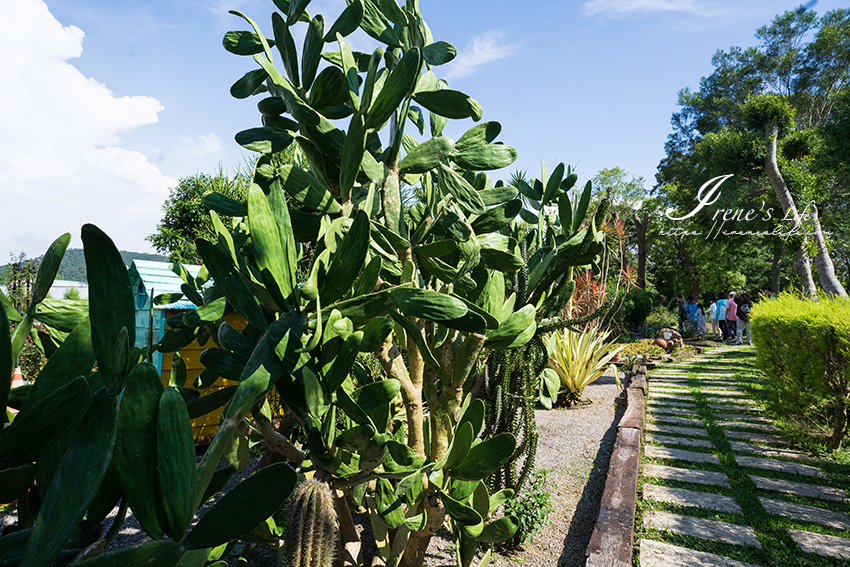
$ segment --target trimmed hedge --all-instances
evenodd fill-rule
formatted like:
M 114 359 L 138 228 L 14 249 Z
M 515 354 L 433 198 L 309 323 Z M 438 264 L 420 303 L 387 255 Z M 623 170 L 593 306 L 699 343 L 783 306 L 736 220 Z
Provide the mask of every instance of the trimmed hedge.
M 812 400 L 827 400 L 832 407 L 832 434 L 827 445 L 832 449 L 839 449 L 847 427 L 850 392 L 850 299 L 823 299 L 818 303 L 789 294 L 782 294 L 776 300 L 759 302 L 752 310 L 751 322 L 758 363 L 769 379 L 778 396 L 786 402 L 798 403 L 802 412 Z

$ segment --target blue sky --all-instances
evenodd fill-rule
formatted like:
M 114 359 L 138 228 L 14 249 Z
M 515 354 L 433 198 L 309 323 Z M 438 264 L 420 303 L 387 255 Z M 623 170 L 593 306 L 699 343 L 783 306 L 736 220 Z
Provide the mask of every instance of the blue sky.
M 0 42 L 0 75 L 4 78 L 0 101 L 0 191 L 6 212 L 0 239 L 0 262 L 13 253 L 40 254 L 61 232 L 72 232 L 72 247 L 80 247 L 79 228 L 90 221 L 104 229 L 122 250 L 151 251 L 144 237 L 154 231 L 165 197 L 181 176 L 241 165 L 251 156 L 232 141 L 235 133 L 259 123 L 254 99 L 236 100 L 229 95 L 229 86 L 256 64 L 249 58 L 233 56 L 221 48 L 221 37 L 229 29 L 246 29 L 244 22 L 226 12 L 235 7 L 257 20 L 271 38 L 271 0 L 1 0 L 0 21 L 6 23 Z M 458 50 L 456 61 L 436 70 L 456 88 L 476 98 L 484 108 L 484 119 L 503 123 L 500 140 L 519 149 L 519 161 L 495 176 L 505 178 L 517 167 L 539 176 L 540 162 L 573 164 L 583 181 L 602 169 L 618 166 L 653 185 L 680 87 L 697 87 L 700 77 L 711 73 L 711 57 L 718 48 L 755 45 L 754 29 L 770 23 L 775 14 L 799 5 L 794 1 L 660 0 L 515 1 L 491 0 L 421 0 L 421 9 L 436 39 L 452 42 Z M 307 10 L 324 15 L 328 27 L 345 6 L 345 0 L 313 0 Z M 372 51 L 374 43 L 362 34 L 348 38 L 354 49 Z M 469 120 L 453 122 L 445 133 L 456 138 L 473 124 Z M 813 8 L 820 14 L 842 6 L 836 1 L 820 1 Z

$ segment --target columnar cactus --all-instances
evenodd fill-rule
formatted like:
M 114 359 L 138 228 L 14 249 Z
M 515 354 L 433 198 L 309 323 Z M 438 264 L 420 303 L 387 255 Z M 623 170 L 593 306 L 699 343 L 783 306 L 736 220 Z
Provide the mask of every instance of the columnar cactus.
M 283 555 L 279 563 L 291 567 L 330 567 L 334 559 L 338 543 L 338 521 L 331 490 L 327 483 L 311 479 L 300 483 L 296 488 L 290 500 L 287 513 L 288 517 L 285 547 L 281 548 Z

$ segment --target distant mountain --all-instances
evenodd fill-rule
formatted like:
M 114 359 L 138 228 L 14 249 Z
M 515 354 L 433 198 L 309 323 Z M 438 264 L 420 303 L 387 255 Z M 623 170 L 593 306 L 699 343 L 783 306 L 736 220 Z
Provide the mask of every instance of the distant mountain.
M 59 268 L 56 279 L 63 280 L 83 282 L 87 282 L 86 267 L 84 253 L 83 249 L 67 249 Z M 119 251 L 125 264 L 129 266 L 133 259 L 137 259 L 164 262 L 168 261 L 166 256 L 154 254 L 125 251 Z M 5 274 L 7 265 L 2 265 L 0 268 L 0 280 L 4 284 L 6 278 Z

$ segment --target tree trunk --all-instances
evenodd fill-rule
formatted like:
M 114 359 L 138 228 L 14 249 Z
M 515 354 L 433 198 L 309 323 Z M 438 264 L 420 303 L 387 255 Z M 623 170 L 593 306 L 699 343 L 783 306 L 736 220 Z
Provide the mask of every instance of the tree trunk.
M 777 142 L 779 126 L 775 121 L 771 121 L 765 127 L 765 139 L 767 150 L 765 158 L 765 171 L 787 218 L 789 212 L 793 212 L 794 227 L 798 228 L 802 224 L 801 219 L 793 200 L 790 190 L 779 171 L 777 159 Z M 817 298 L 817 290 L 812 277 L 811 266 L 811 260 L 805 248 L 808 238 L 804 236 L 797 253 L 797 258 L 794 264 L 796 270 L 801 279 L 803 287 L 807 295 L 812 298 Z
M 684 245 L 684 243 L 681 238 L 677 238 L 678 252 L 678 257 L 683 264 L 692 282 L 692 296 L 699 301 L 700 287 L 700 279 L 695 272 L 688 252 Z
M 638 218 L 637 214 L 633 214 L 633 221 L 635 225 L 638 251 L 638 287 L 645 290 L 646 284 L 646 235 L 648 227 L 649 213 L 644 211 L 642 221 Z
M 841 448 L 841 446 L 847 421 L 846 403 L 842 397 L 838 397 L 835 409 L 833 423 L 833 431 L 828 443 L 828 448 L 832 450 L 837 450 Z
M 774 239 L 774 247 L 772 264 L 771 269 L 771 284 L 773 293 L 779 293 L 780 289 L 780 285 L 781 263 L 783 247 L 782 239 L 777 235 Z
M 811 211 L 811 216 L 814 227 L 814 234 L 818 247 L 818 253 L 815 258 L 819 281 L 822 289 L 829 295 L 843 297 L 847 297 L 847 293 L 841 283 L 836 276 L 833 263 L 829 254 L 822 231 L 818 216 L 818 211 L 816 207 L 812 206 Z

